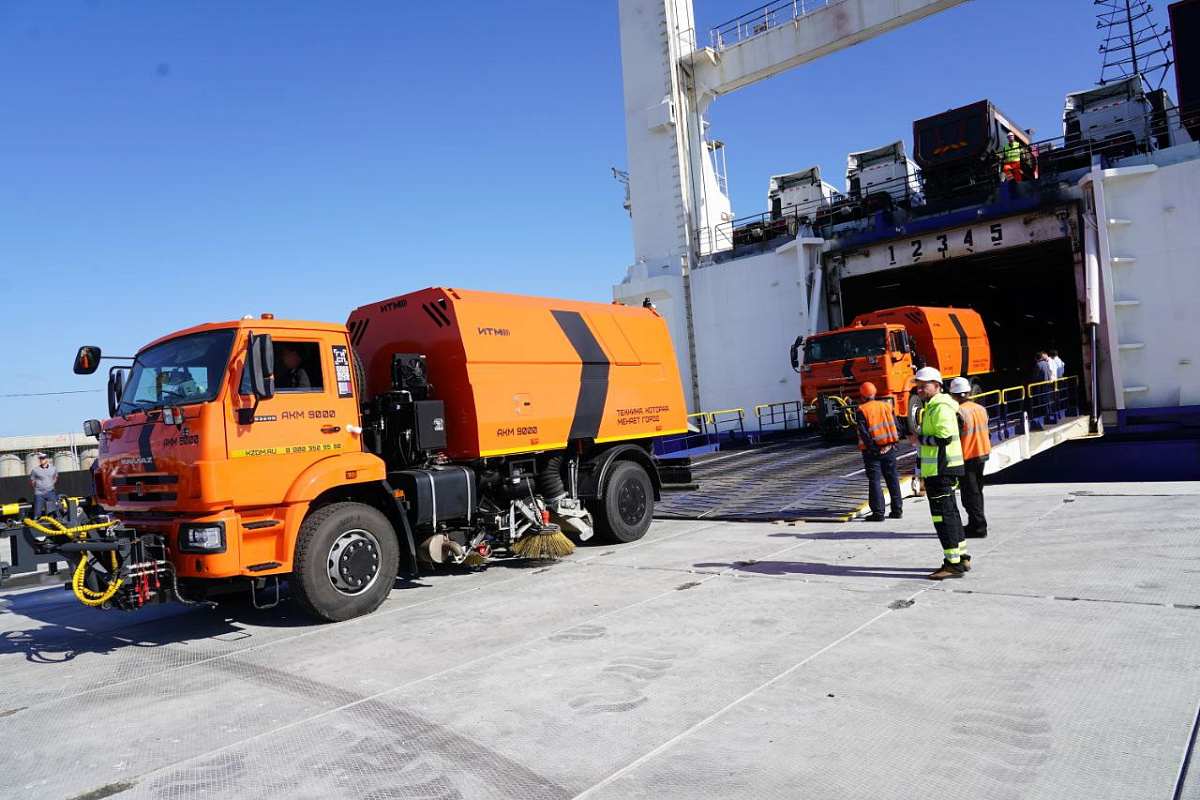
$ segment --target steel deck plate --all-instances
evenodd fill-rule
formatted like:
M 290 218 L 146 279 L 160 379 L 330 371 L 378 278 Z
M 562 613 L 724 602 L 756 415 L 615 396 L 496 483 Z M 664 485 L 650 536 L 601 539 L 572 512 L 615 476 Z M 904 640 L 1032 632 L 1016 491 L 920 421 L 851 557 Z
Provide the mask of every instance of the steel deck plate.
M 655 510 L 655 516 L 665 519 L 707 519 L 731 521 L 797 520 L 816 521 L 846 521 L 866 503 L 868 491 L 860 452 L 855 444 L 829 444 L 814 433 L 806 433 L 786 440 L 730 451 L 701 456 L 693 460 L 693 479 L 699 488 L 683 491 L 665 491 Z M 899 445 L 901 477 L 911 476 L 914 450 L 906 441 Z

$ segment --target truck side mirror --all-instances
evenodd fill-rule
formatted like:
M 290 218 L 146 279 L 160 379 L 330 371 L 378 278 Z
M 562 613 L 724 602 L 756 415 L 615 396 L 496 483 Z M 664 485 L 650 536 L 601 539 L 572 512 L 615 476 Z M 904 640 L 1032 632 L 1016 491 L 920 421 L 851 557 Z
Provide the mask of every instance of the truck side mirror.
M 275 394 L 274 373 L 274 351 L 271 336 L 267 334 L 251 334 L 248 347 L 245 369 L 249 377 L 250 388 L 253 395 L 260 400 L 272 398 Z
M 101 357 L 101 348 L 94 346 L 83 346 L 78 349 L 74 362 L 73 369 L 74 374 L 85 375 L 93 374 L 97 370 Z
M 92 438 L 98 438 L 102 429 L 100 421 L 95 419 L 89 419 L 84 422 L 82 428 L 85 435 Z
M 274 371 L 274 351 L 272 339 L 269 334 L 258 334 L 250 333 L 241 386 L 241 392 L 248 390 L 255 398 L 254 406 L 248 408 L 244 407 L 236 409 L 238 425 L 252 425 L 260 400 L 271 399 L 275 394 Z
M 804 336 L 798 336 L 790 348 L 790 362 L 792 367 L 795 372 L 799 373 L 800 371 L 799 351 L 803 344 L 804 340 Z
M 108 384 L 107 389 L 109 416 L 113 417 L 117 415 L 117 410 L 120 404 L 125 387 L 126 377 L 126 370 L 123 368 L 112 368 L 109 373 Z

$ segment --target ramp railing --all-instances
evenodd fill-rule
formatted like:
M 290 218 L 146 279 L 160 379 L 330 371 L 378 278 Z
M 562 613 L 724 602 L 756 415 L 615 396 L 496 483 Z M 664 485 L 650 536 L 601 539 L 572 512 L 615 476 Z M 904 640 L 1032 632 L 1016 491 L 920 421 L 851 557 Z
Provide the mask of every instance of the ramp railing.
M 1035 423 L 1043 426 L 1053 424 L 1068 416 L 1078 416 L 1080 412 L 1078 376 L 1066 376 L 1062 378 L 1028 384 L 1028 415 Z
M 993 443 L 1003 442 L 1055 424 L 1067 417 L 1082 414 L 1079 376 L 1066 377 L 982 392 L 968 398 L 984 407 L 989 417 L 989 435 Z M 688 414 L 689 433 L 654 439 L 655 453 L 661 457 L 700 448 L 719 449 L 722 444 L 751 442 L 799 431 L 812 426 L 805 423 L 805 407 L 800 399 L 759 405 L 752 407 L 754 425 L 748 429 L 746 409 L 738 408 Z M 853 410 L 852 397 L 839 398 L 845 432 L 853 431 Z
M 786 401 L 755 406 L 753 412 L 757 423 L 758 433 L 782 432 L 804 428 L 803 413 L 803 406 L 801 401 Z
M 729 438 L 747 439 L 745 425 L 746 412 L 742 407 L 709 412 L 709 420 L 715 434 L 719 437 L 724 433 Z
M 654 454 L 661 457 L 703 448 L 717 448 L 722 442 L 749 441 L 745 427 L 746 414 L 744 409 L 737 408 L 708 412 L 700 412 L 687 415 L 689 432 L 685 434 L 677 434 L 653 439 Z

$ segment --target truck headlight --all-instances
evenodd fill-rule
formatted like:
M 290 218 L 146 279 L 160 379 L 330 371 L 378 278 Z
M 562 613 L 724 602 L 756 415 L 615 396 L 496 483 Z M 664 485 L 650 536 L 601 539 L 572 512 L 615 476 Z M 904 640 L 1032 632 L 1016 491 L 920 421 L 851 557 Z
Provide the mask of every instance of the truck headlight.
M 180 526 L 178 538 L 178 544 L 180 552 L 197 553 L 223 553 L 226 549 L 225 527 L 223 521 L 213 523 L 186 523 Z

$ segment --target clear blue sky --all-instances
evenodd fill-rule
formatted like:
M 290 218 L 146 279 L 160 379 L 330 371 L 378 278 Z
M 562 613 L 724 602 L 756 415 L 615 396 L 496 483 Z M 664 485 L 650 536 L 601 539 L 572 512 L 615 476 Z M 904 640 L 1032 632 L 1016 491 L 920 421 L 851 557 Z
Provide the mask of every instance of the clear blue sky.
M 434 284 L 606 301 L 631 259 L 630 225 L 609 167 L 625 165 L 621 70 L 615 0 L 427 3 L 206 0 L 0 0 L 0 294 L 6 302 L 0 381 L 3 394 L 99 389 L 104 378 L 73 376 L 69 362 L 82 342 L 126 355 L 157 335 L 195 324 L 260 312 L 340 322 L 357 305 Z M 739 216 L 764 210 L 767 176 L 816 164 L 840 186 L 847 153 L 911 137 L 911 120 L 988 96 L 1040 138 L 1060 134 L 1063 96 L 1095 83 L 1101 66 L 1091 0 L 977 0 L 722 99 L 710 109 L 714 135 L 727 143 L 733 209 Z M 0 435 L 76 430 L 83 418 L 105 416 L 103 393 L 0 399 Z M 701 30 L 749 10 L 758 0 L 694 0 Z

